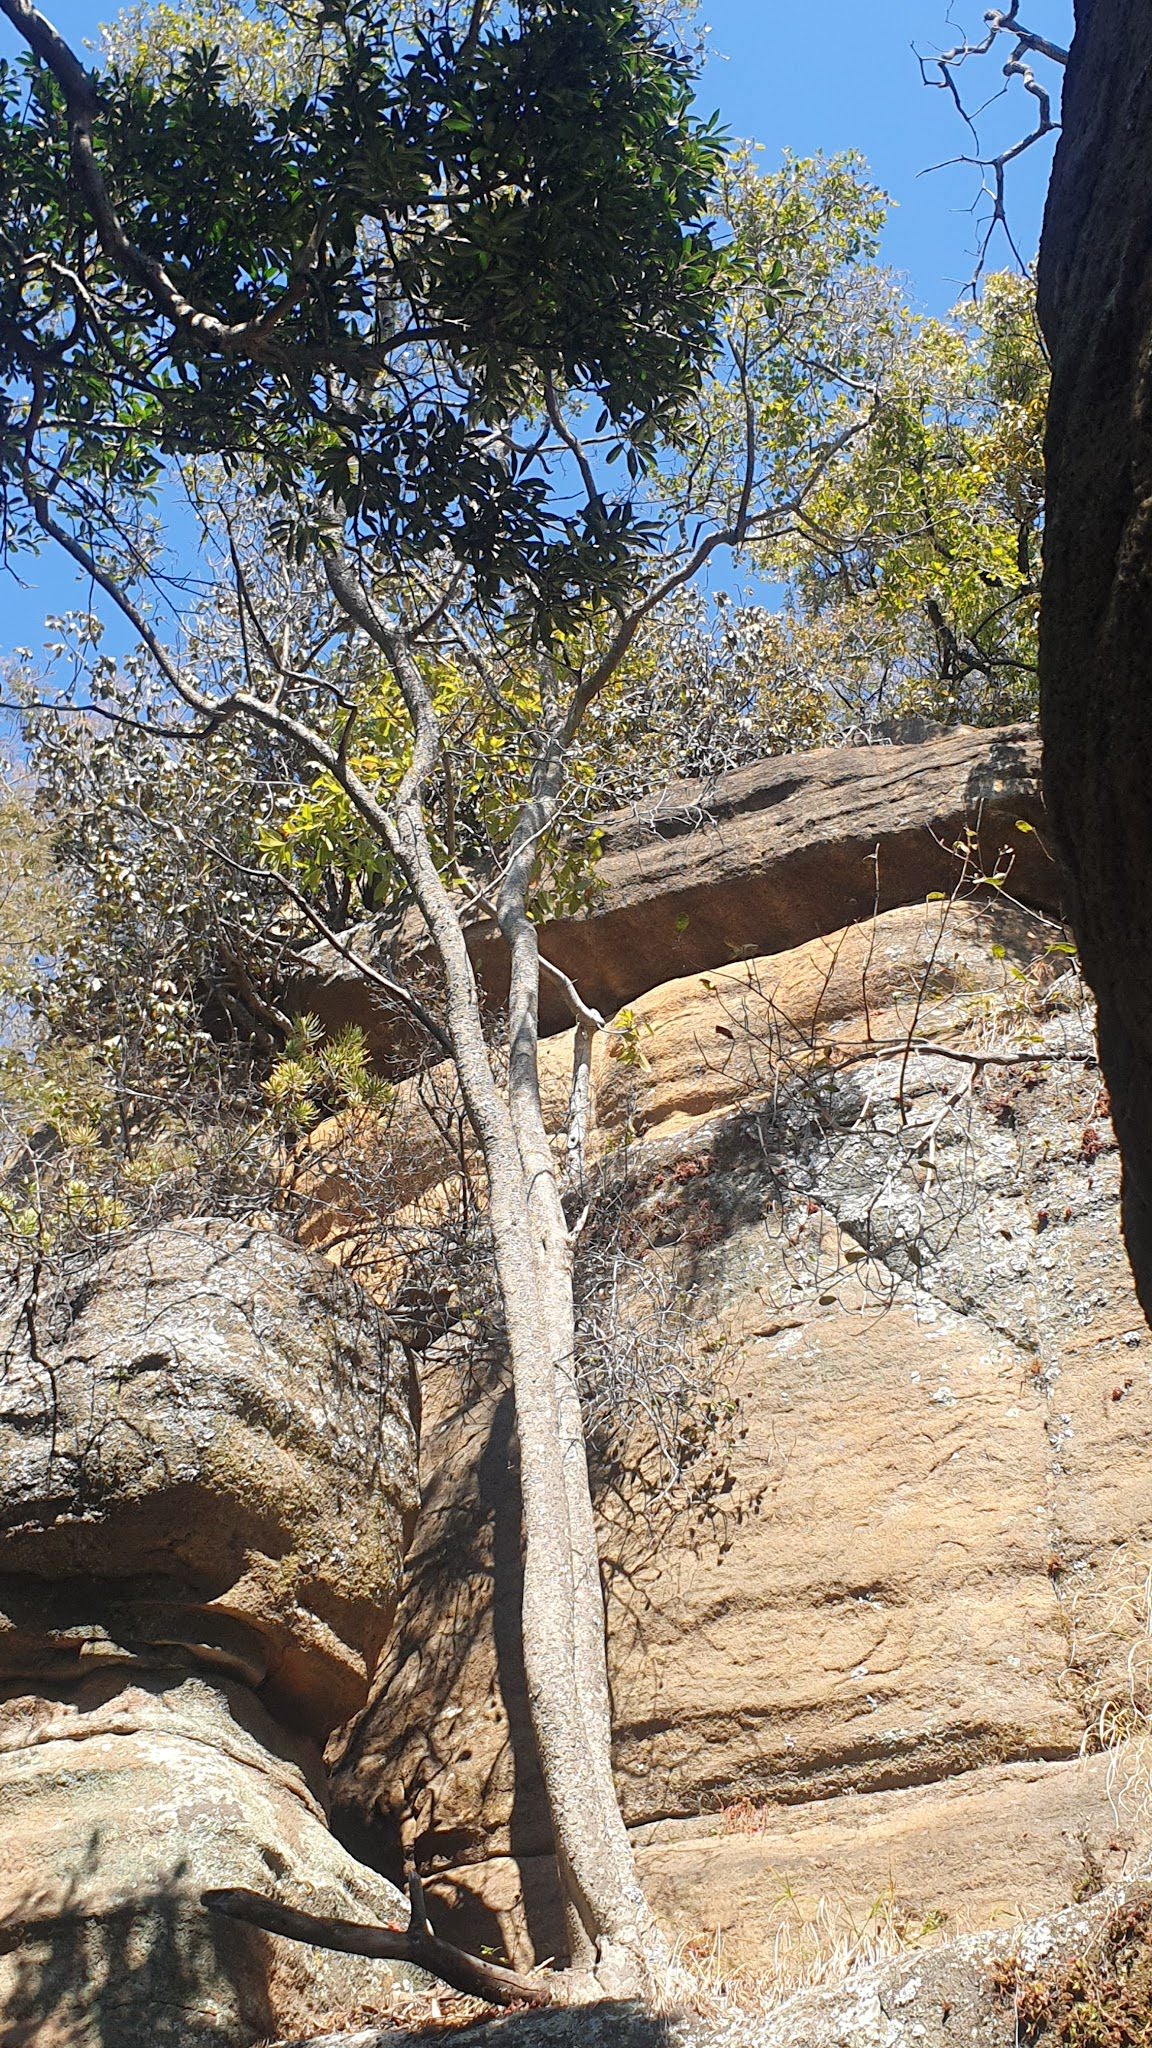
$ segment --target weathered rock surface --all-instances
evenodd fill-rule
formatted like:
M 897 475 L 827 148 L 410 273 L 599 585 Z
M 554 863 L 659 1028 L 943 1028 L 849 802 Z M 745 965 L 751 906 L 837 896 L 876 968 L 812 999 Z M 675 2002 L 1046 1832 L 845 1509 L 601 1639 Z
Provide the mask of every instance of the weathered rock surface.
M 1152 1886 L 1138 1878 L 1058 1914 L 1019 1926 L 1009 1934 L 967 1936 L 925 1952 L 909 1951 L 806 1992 L 765 2014 L 706 2001 L 703 2011 L 662 2014 L 620 2004 L 513 2016 L 475 2028 L 460 2038 L 471 2048 L 957 2048 L 1017 2048 L 1022 2038 L 1045 2045 L 1082 2039 L 1142 2041 L 1147 2025 L 1146 1987 L 1152 1962 Z M 419 2048 L 419 2034 L 370 2032 L 281 2045 L 286 2048 Z
M 879 910 L 922 901 L 933 890 L 953 891 L 961 869 L 953 847 L 971 829 L 974 864 L 990 875 L 1009 848 L 1012 892 L 1037 908 L 1057 910 L 1062 884 L 1039 836 L 1018 834 L 1017 821 L 1041 825 L 1037 743 L 1030 727 L 955 731 L 941 738 L 910 746 L 825 749 L 753 764 L 708 784 L 676 783 L 652 807 L 609 815 L 603 821 L 592 903 L 587 914 L 541 926 L 544 956 L 575 979 L 585 999 L 607 1015 L 668 979 L 791 947 Z M 346 960 L 324 945 L 314 949 L 315 976 L 295 983 L 290 1000 L 332 1029 L 356 1021 L 382 1056 L 395 1046 L 397 1026 Z M 495 1007 L 507 999 L 507 952 L 490 922 L 479 921 L 469 937 L 482 988 Z M 411 963 L 421 947 L 418 927 L 408 924 L 390 941 L 382 927 L 358 934 L 356 944 Z M 541 986 L 542 1029 L 562 1031 L 571 1019 L 553 984 Z
M 168 1226 L 115 1253 L 84 1282 L 65 1341 L 36 1357 L 18 1317 L 9 1340 L 0 1400 L 0 1462 L 5 1480 L 0 1552 L 0 1673 L 19 1678 L 42 1672 L 46 1627 L 53 1628 L 52 1669 L 67 1669 L 88 1630 L 187 1645 L 202 1659 L 260 1688 L 272 1711 L 322 1738 L 358 1704 L 389 1625 L 415 1505 L 414 1442 L 404 1364 L 387 1346 L 376 1307 L 329 1266 L 262 1229 L 194 1222 Z
M 654 2015 L 634 2005 L 612 2003 L 600 2006 L 514 2015 L 479 2025 L 456 2037 L 469 2048 L 698 2048 L 712 2048 L 714 2029 L 691 2026 L 686 2033 L 680 2023 Z M 428 2048 L 428 2031 L 370 2029 L 356 2034 L 341 2033 L 318 2039 L 277 2044 L 277 2048 Z M 742 2040 L 751 2044 L 746 2030 Z
M 963 986 L 975 989 L 989 977 L 991 944 L 1003 944 L 1008 965 L 997 971 L 1002 984 L 1036 962 L 1039 928 L 1008 908 L 1000 909 L 994 941 L 968 898 L 943 914 L 918 902 L 781 952 L 666 981 L 642 995 L 593 1042 L 591 1155 L 599 1156 L 626 1141 L 686 1134 L 694 1124 L 760 1096 L 781 1062 L 806 1057 L 809 1048 L 836 1047 L 848 1057 L 872 1038 L 903 1041 L 913 1020 L 928 1033 L 939 1001 Z M 458 1088 L 446 1061 L 419 1079 L 397 1085 L 386 1118 L 334 1117 L 312 1132 L 297 1177 L 302 1237 L 339 1255 L 342 1245 L 356 1246 L 369 1210 L 378 1211 L 381 1193 L 416 1228 L 422 1199 L 432 1193 L 429 1214 L 438 1213 L 435 1191 L 458 1168 L 461 1146 L 472 1165 L 479 1165 L 462 1122 Z M 574 1034 L 567 1030 L 542 1042 L 539 1055 L 541 1094 L 550 1127 L 559 1131 L 568 1112 Z
M 1132 1843 L 1109 1803 L 1100 1761 L 1079 1756 L 1090 1714 L 1073 1640 L 1119 1547 L 1152 1539 L 1152 1500 L 1144 1470 L 1152 1416 L 1152 1357 L 1118 1233 L 1116 1157 L 1086 1014 L 1054 930 L 996 901 L 901 909 L 786 953 L 671 983 L 636 1002 L 627 1032 L 603 1034 L 595 1067 L 596 1143 L 624 1183 L 624 1259 L 664 1285 L 668 1341 L 685 1328 L 703 1382 L 738 1404 L 741 1428 L 722 1446 L 723 1492 L 713 1518 L 678 1518 L 636 1469 L 606 1471 L 603 1510 L 618 1783 L 645 1879 L 678 1934 L 718 1938 L 744 1962 L 765 1946 L 782 1888 L 863 1907 L 893 1890 L 912 1920 L 983 1925 L 1066 1901 L 1083 1867 L 1116 1872 Z M 340 1808 L 362 1849 L 381 1843 L 381 1794 L 398 1772 L 415 1807 L 424 1856 L 464 1935 L 546 1955 L 558 1947 L 546 1828 L 518 1658 L 519 1538 L 511 1400 L 497 1373 L 477 1386 L 431 1355 L 425 1385 L 424 1506 L 397 1631 L 335 1779 Z
M 1086 971 L 1099 1003 L 1100 1045 L 1125 1163 L 1125 1225 L 1141 1297 L 1152 1308 L 1152 906 L 1147 880 L 1152 863 L 1152 414 L 1148 402 L 1148 364 L 1152 338 L 1152 87 L 1147 64 L 1148 21 L 1142 0 L 1077 1 L 1076 33 L 1066 75 L 1063 112 L 1039 260 L 1039 304 L 1054 370 L 1046 449 L 1045 569 L 1041 618 L 1042 712 L 1048 804 L 1071 879 L 1072 911 Z
M 4 1512 L 0 1535 L 0 1907 L 7 1932 L 0 1959 L 0 2035 L 11 2048 L 235 2048 L 289 2027 L 388 2011 L 395 1971 L 351 1959 L 315 1958 L 289 1944 L 208 1917 L 198 1900 L 207 1885 L 245 1884 L 311 1910 L 367 1919 L 404 1917 L 403 1903 L 386 1881 L 360 1869 L 327 1830 L 325 1781 L 315 1743 L 363 1697 L 395 1604 L 415 1503 L 415 1449 L 405 1372 L 397 1370 L 372 1303 L 325 1263 L 263 1231 L 213 1222 L 168 1226 L 111 1255 L 88 1276 L 64 1329 L 18 1313 L 9 1326 L 0 1404 Z
M 9 1697 L 0 1704 L 0 1901 L 6 1936 L 0 1963 L 0 2035 L 8 2048 L 240 2048 L 278 2031 L 387 2016 L 402 1969 L 310 1951 L 206 1914 L 198 1899 L 206 1886 L 241 1884 L 315 1912 L 368 1922 L 404 1920 L 406 1904 L 386 1880 L 360 1867 L 328 1832 L 322 1776 L 306 1749 L 292 1744 L 245 1687 L 183 1671 L 142 1670 L 124 1663 L 54 1695 Z
M 707 1815 L 635 1829 L 637 1864 L 646 1893 L 660 1919 L 686 1943 L 689 1955 L 706 1958 L 737 1987 L 775 1974 L 783 1984 L 822 1956 L 850 1949 L 871 1932 L 926 1944 L 965 1930 L 1015 1928 L 1023 1912 L 1055 1911 L 1104 1876 L 1119 1876 L 1131 1860 L 1133 1834 L 1109 1806 L 1107 1758 L 1096 1756 L 1081 1762 L 1021 1763 L 961 1770 L 953 1777 L 862 1797 L 855 1793 L 759 1810 L 752 1833 L 739 1806 L 728 1819 Z M 472 1940 L 498 1938 L 525 1954 L 563 1951 L 562 1907 L 551 1859 L 506 1856 L 443 1873 L 435 1887 L 450 1921 Z

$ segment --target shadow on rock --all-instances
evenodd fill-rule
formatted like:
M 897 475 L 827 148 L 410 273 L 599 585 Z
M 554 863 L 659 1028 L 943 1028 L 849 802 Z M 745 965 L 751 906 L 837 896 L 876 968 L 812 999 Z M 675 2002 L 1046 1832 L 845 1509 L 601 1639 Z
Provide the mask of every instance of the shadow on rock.
M 274 2022 L 267 1994 L 267 1973 L 253 1954 L 252 1932 L 212 1919 L 189 1897 L 184 1866 L 174 1869 L 172 1887 L 97 1914 L 84 1910 L 83 1899 L 102 1881 L 102 1830 L 92 1829 L 82 1861 L 64 1895 L 49 1902 L 29 1897 L 24 1911 L 12 1914 L 0 1935 L 0 2037 L 8 2048 L 28 2048 L 47 2041 L 83 2042 L 86 2048 L 233 2048 L 238 2038 L 256 2038 Z
M 682 2038 L 673 2021 L 652 2013 L 631 2002 L 611 2001 L 602 2004 L 531 2013 L 517 2013 L 451 2034 L 457 2048 L 678 2048 Z M 427 2048 L 432 2041 L 444 2042 L 443 2026 L 407 2030 L 328 2036 L 280 2044 L 280 2048 Z

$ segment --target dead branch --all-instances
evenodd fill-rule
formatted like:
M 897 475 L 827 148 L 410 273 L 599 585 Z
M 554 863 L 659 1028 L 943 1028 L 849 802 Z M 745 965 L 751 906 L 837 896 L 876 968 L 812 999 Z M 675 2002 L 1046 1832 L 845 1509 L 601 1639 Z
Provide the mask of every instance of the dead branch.
M 1059 121 L 1052 116 L 1052 93 L 1036 74 L 1030 59 L 1039 58 L 1063 68 L 1068 62 L 1069 50 L 1019 22 L 1019 0 L 1010 0 L 1009 7 L 989 9 L 985 14 L 986 33 L 979 42 L 964 41 L 932 57 L 917 56 L 923 84 L 946 92 L 972 137 L 976 152 L 946 160 L 948 164 L 968 164 L 981 173 L 983 196 L 992 202 L 972 281 L 973 289 L 982 273 L 993 234 L 999 225 L 1021 270 L 1028 268 L 1013 237 L 1005 208 L 1005 182 L 1007 170 L 1016 159 L 1058 129 Z M 1034 128 L 1000 151 L 991 155 L 983 153 L 976 123 L 984 108 L 971 111 L 965 103 L 956 74 L 969 59 L 988 56 L 1001 34 L 1010 37 L 1013 47 L 1002 73 L 1009 86 L 1016 78 L 1037 107 Z
M 335 1951 L 408 1964 L 426 1971 L 459 1992 L 502 2006 L 522 2004 L 543 2008 L 556 2002 L 550 1989 L 539 1979 L 479 1959 L 434 1935 L 429 1925 L 417 1879 L 420 1907 L 408 1929 L 347 1922 L 298 1911 L 242 1887 L 212 1889 L 201 1893 L 201 1902 L 209 1912 L 249 1924 L 281 1937 Z

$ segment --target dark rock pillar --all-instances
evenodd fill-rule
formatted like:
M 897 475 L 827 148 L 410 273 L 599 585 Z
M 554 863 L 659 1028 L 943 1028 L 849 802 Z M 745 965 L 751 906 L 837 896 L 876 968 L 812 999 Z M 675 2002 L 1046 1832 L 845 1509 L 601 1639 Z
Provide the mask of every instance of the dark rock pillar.
M 1124 1163 L 1125 1232 L 1143 1307 L 1152 1312 L 1152 10 L 1148 0 L 1077 0 L 1077 31 L 1067 72 L 1063 127 L 1048 201 L 1040 258 L 1040 311 L 1054 366 L 1047 445 L 1048 493 L 1041 659 L 1045 789 L 1050 817 L 1071 879 L 1073 920 L 1088 978 L 1098 999 L 1100 1049 Z

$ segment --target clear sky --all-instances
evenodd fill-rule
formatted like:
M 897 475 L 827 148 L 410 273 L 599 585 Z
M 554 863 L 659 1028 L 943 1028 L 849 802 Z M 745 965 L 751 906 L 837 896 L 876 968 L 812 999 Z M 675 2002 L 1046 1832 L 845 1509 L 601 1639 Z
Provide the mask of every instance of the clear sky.
M 971 209 L 979 194 L 979 174 L 963 166 L 933 172 L 930 167 L 972 146 L 945 93 L 924 87 L 916 58 L 983 35 L 984 0 L 823 0 L 818 7 L 782 4 L 782 0 L 702 0 L 712 54 L 702 81 L 701 101 L 719 109 L 733 135 L 765 144 L 766 158 L 786 147 L 800 154 L 858 149 L 893 202 L 885 248 L 886 260 L 906 276 L 911 299 L 935 314 L 957 300 L 972 275 L 979 238 Z M 1050 142 L 1029 151 L 1010 171 L 1009 210 L 1015 237 L 1027 261 L 1035 254 L 1051 157 Z M 1065 45 L 1071 36 L 1072 0 L 1032 0 L 1024 9 L 1031 28 Z M 980 124 L 998 149 L 1028 128 L 1017 87 Z M 1002 87 L 1001 67 L 1011 51 L 1008 46 L 969 70 L 973 100 L 986 99 Z M 1011 260 L 999 237 L 990 254 L 997 268 Z
M 885 259 L 904 275 L 910 299 L 931 312 L 942 312 L 957 298 L 972 275 L 977 244 L 978 173 L 963 167 L 931 172 L 931 166 L 969 147 L 964 129 L 944 94 L 923 87 L 913 47 L 926 54 L 980 32 L 985 0 L 871 0 L 823 0 L 817 9 L 775 0 L 703 0 L 702 15 L 710 23 L 709 58 L 699 92 L 703 107 L 717 110 L 733 136 L 765 144 L 765 163 L 787 147 L 800 154 L 853 148 L 861 152 L 894 202 L 885 244 Z M 17 645 L 41 646 L 43 616 L 87 601 L 66 567 L 47 555 L 20 563 L 25 589 L 0 576 L 0 653 Z M 1015 238 L 1028 259 L 1036 250 L 1051 148 L 1043 144 L 1023 157 L 1011 172 L 1010 209 Z M 38 0 L 42 8 L 74 43 L 93 40 L 109 9 L 74 0 Z M 1030 0 L 1029 25 L 1055 40 L 1067 42 L 1071 27 L 1071 0 Z M 999 143 L 1020 132 L 1020 99 L 1015 93 L 988 114 L 984 130 Z M 998 89 L 1000 60 L 986 59 L 972 79 L 982 98 Z M 1010 260 L 1002 241 L 991 251 L 994 265 Z M 0 53 L 7 55 L 12 36 L 0 28 Z

